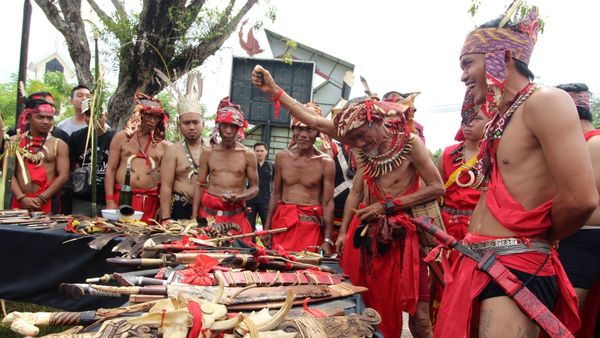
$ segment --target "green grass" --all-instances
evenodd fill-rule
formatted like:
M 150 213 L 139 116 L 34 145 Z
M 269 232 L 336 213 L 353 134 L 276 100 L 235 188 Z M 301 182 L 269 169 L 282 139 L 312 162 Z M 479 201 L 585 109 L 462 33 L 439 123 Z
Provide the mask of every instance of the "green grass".
M 14 311 L 23 312 L 53 312 L 62 311 L 62 310 L 45 306 L 29 303 L 10 301 L 6 300 L 6 308 L 7 314 Z M 5 338 L 22 337 L 22 335 L 17 334 L 13 332 L 7 327 L 0 325 L 0 338 Z M 68 327 L 44 327 L 40 328 L 40 332 L 38 336 L 41 336 L 66 330 Z M 2 313 L 2 318 L 4 317 Z

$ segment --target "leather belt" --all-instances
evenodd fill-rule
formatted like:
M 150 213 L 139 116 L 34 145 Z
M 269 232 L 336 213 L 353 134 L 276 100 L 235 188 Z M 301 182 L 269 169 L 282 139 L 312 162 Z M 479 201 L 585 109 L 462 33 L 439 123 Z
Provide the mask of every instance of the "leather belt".
M 472 210 L 461 210 L 448 207 L 444 205 L 445 206 L 441 206 L 441 209 L 451 215 L 456 216 L 471 216 L 472 212 Z
M 230 210 L 218 210 L 210 209 L 204 206 L 202 206 L 202 210 L 211 215 L 216 216 L 223 216 L 228 217 L 237 215 L 242 213 L 245 210 L 242 208 L 240 208 L 229 211 Z
M 191 202 L 187 196 L 177 193 L 173 193 L 172 196 L 172 201 L 175 202 L 181 202 L 185 205 L 190 203 Z
M 299 221 L 311 223 L 321 224 L 321 218 L 316 216 L 306 215 L 299 215 Z
M 547 254 L 551 254 L 551 246 L 549 242 L 544 240 L 532 239 L 508 238 L 502 238 L 498 239 L 475 243 L 466 243 L 462 242 L 463 245 L 472 250 L 482 255 L 489 250 L 493 251 L 497 255 L 507 255 L 531 252 L 537 252 Z

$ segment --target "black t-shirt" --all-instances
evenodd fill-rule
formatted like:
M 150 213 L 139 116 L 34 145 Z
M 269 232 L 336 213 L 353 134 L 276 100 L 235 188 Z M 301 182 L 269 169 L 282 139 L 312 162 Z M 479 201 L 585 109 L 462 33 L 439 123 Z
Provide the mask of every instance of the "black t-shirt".
M 96 173 L 97 191 L 97 201 L 105 201 L 104 179 L 108 161 L 110 144 L 115 133 L 113 130 L 107 130 L 105 134 L 99 136 L 97 145 L 98 155 L 97 169 Z M 75 167 L 75 163 L 78 167 L 91 166 L 91 155 L 90 146 L 86 149 L 85 149 L 88 127 L 86 127 L 73 133 L 69 139 L 69 148 L 71 167 Z M 91 194 L 88 196 L 77 196 L 91 201 Z M 83 163 L 84 153 L 85 155 L 85 164 Z
M 272 183 L 274 176 L 274 166 L 273 162 L 266 160 L 262 166 L 257 163 L 258 176 L 259 180 L 259 192 L 257 196 L 246 202 L 249 204 L 259 204 L 268 203 L 271 196 L 272 190 Z

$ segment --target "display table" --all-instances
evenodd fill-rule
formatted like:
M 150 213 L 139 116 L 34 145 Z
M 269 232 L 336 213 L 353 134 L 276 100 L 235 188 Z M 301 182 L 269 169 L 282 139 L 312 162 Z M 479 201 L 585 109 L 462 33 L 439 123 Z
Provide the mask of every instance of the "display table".
M 77 238 L 82 236 L 69 233 L 62 229 L 44 230 L 35 230 L 15 225 L 0 225 L 0 236 L 2 243 L 0 247 L 0 259 L 2 272 L 0 274 L 0 298 L 17 301 L 27 302 L 54 307 L 70 311 L 79 311 L 95 309 L 102 307 L 117 307 L 126 302 L 128 298 L 86 297 L 79 299 L 74 299 L 67 295 L 60 294 L 57 287 L 62 283 L 82 283 L 87 278 L 99 276 L 108 273 L 125 270 L 106 263 L 105 258 L 118 256 L 110 251 L 113 245 L 108 245 L 98 251 L 92 249 L 87 245 L 93 238 L 83 238 L 65 243 L 69 239 Z

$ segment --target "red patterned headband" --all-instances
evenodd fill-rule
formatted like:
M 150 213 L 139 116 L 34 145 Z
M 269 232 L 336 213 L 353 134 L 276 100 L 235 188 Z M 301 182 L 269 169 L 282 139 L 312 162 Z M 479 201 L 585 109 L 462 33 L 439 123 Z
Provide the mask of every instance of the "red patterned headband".
M 579 107 L 589 110 L 590 110 L 591 106 L 590 105 L 590 92 L 586 91 L 581 91 L 583 92 L 567 92 L 572 98 L 576 106 Z

